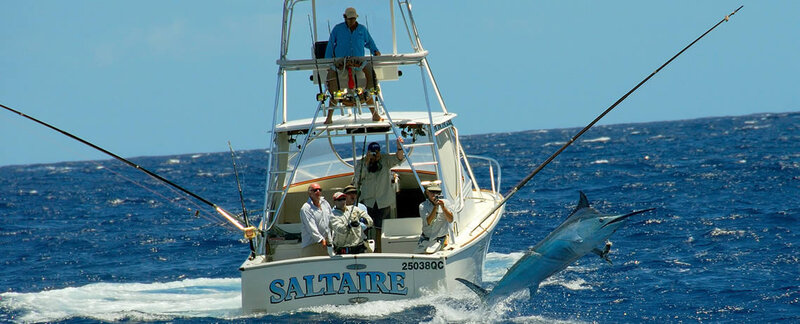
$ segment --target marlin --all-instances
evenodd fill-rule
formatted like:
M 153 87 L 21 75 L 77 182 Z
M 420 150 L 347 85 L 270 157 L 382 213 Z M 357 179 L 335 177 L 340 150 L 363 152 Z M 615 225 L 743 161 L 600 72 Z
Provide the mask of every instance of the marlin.
M 624 224 L 624 220 L 631 216 L 653 210 L 654 208 L 636 211 L 621 215 L 603 215 L 590 206 L 584 193 L 580 192 L 579 203 L 566 220 L 545 238 L 532 248 L 512 266 L 492 290 L 488 291 L 476 284 L 462 278 L 456 278 L 481 297 L 486 304 L 493 304 L 520 290 L 528 288 L 532 297 L 543 280 L 562 270 L 577 260 L 590 252 L 596 254 L 611 264 L 609 253 L 612 244 L 606 241 L 614 232 Z M 606 242 L 603 250 L 597 247 Z

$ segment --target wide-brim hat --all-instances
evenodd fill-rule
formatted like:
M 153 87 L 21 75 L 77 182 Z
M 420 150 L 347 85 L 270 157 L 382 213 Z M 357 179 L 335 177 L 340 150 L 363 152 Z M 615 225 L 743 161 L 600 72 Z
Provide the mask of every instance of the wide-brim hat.
M 434 192 L 440 192 L 442 191 L 441 187 L 437 184 L 432 184 L 425 188 L 429 191 Z
M 352 193 L 356 193 L 357 191 L 356 187 L 352 185 L 346 185 L 348 186 L 344 187 L 343 191 L 345 194 Z

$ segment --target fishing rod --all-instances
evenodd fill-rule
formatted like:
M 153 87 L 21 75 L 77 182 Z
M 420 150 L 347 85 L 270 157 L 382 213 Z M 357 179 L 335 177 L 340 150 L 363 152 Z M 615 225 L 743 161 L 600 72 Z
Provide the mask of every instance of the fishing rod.
M 239 178 L 238 171 L 236 163 L 236 158 L 230 141 L 228 141 L 228 144 L 231 155 L 233 165 L 234 173 L 237 185 L 240 200 L 242 209 L 242 214 L 245 228 L 251 227 L 250 226 L 247 215 L 247 211 L 245 205 L 241 184 Z M 254 258 L 256 253 L 254 244 L 252 238 L 248 238 L 250 250 L 251 250 L 250 259 Z
M 366 163 L 367 151 L 366 143 L 367 139 L 367 130 L 365 127 L 364 140 L 362 146 L 362 156 L 361 161 L 359 167 L 359 176 L 357 180 L 355 178 L 354 181 L 357 189 L 355 201 L 353 206 L 357 206 L 361 197 L 361 184 L 363 176 L 363 172 L 364 164 Z M 354 166 L 355 164 L 355 156 L 354 158 Z
M 179 190 L 187 194 L 213 208 L 228 221 L 240 230 L 242 230 L 247 238 L 251 238 L 255 237 L 257 229 L 251 226 L 243 226 L 240 221 L 230 213 L 221 207 L 198 195 L 149 170 L 115 154 L 85 140 L 72 134 L 47 123 L 2 104 L 0 104 L 0 107 L 61 133 L 69 137 L 95 149 L 125 163 L 130 166 L 145 173 L 150 176 Z
M 309 27 L 312 39 L 312 51 L 314 58 L 315 70 L 319 91 L 316 98 L 319 101 L 323 102 L 326 98 L 325 94 L 322 88 L 322 82 L 318 64 L 318 60 L 316 48 L 316 39 L 314 39 L 314 34 L 310 14 L 308 17 Z
M 482 222 L 489 217 L 508 201 L 509 198 L 516 194 L 518 190 L 524 186 L 539 172 L 576 140 L 597 123 L 601 119 L 641 86 L 662 69 L 670 63 L 685 51 L 721 24 L 729 19 L 744 6 L 740 6 L 709 29 L 681 50 L 640 82 L 634 87 L 621 97 L 574 136 L 533 171 L 523 179 L 505 195 L 504 199 L 497 204 L 481 221 Z

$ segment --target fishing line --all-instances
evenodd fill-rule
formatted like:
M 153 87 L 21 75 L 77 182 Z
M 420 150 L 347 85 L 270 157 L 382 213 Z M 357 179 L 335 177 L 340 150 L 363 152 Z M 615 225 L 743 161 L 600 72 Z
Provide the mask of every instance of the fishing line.
M 255 228 L 243 226 L 241 221 L 221 207 L 198 195 L 168 180 L 153 172 L 130 161 L 100 147 L 83 139 L 40 120 L 4 105 L 0 103 L 0 107 L 17 114 L 23 117 L 49 128 L 65 135 L 125 163 L 130 166 L 147 174 L 154 178 L 179 190 L 204 203 L 212 208 L 229 222 L 240 230 L 244 232 L 247 237 L 254 236 L 257 231 Z
M 107 164 L 103 164 L 98 160 L 87 160 L 95 165 L 95 168 L 104 170 L 141 188 L 159 197 L 168 203 L 172 203 L 181 208 L 185 208 L 190 211 L 193 209 L 168 197 L 158 192 L 151 188 L 147 187 L 140 182 L 132 179 L 115 170 L 112 164 L 113 160 Z M 187 195 L 180 192 L 168 186 L 163 186 L 179 196 L 175 198 L 184 198 L 188 204 L 195 206 L 195 212 L 199 212 L 203 210 L 199 204 L 198 204 Z M 28 135 L 38 138 L 42 141 L 47 141 L 55 145 L 57 141 L 53 141 L 53 137 L 47 136 L 43 136 L 42 133 L 34 132 Z M 214 219 L 213 216 L 203 211 L 203 214 L 199 214 L 206 220 L 218 226 L 221 219 L 218 218 Z M 59 142 L 57 145 L 61 145 L 63 148 L 75 153 L 79 153 L 84 154 L 85 152 L 77 149 L 73 146 L 69 145 L 63 145 Z M 163 185 L 160 181 L 155 184 Z
M 189 204 L 193 205 L 197 216 L 201 217 L 210 223 L 217 226 L 221 225 L 226 226 L 231 226 L 227 222 L 202 210 L 202 206 L 193 201 L 189 196 L 183 193 L 163 184 L 163 183 L 158 182 L 156 183 L 163 186 L 174 193 L 180 198 L 184 199 Z M 117 176 L 159 197 L 168 202 L 176 205 L 181 208 L 185 208 L 189 211 L 193 210 L 192 208 L 164 195 L 145 185 L 126 176 L 115 170 L 96 161 L 92 161 L 97 165 Z
M 481 223 L 487 219 L 502 206 L 521 188 L 562 152 L 576 140 L 619 104 L 657 73 L 693 45 L 721 24 L 728 21 L 734 14 L 744 6 L 740 6 L 709 29 L 693 41 L 664 63 L 630 90 L 599 115 L 591 122 L 575 135 L 559 149 L 522 180 L 506 194 L 502 201 L 495 206 L 481 221 Z

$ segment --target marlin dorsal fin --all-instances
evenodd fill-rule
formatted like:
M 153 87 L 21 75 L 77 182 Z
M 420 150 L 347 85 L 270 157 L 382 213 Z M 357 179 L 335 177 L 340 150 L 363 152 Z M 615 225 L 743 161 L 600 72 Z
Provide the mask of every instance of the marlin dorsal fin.
M 590 208 L 588 200 L 584 193 L 581 191 L 579 191 L 580 195 L 579 201 L 578 204 L 570 215 L 574 214 L 577 211 L 583 208 Z
M 581 191 L 579 191 L 580 197 L 578 205 L 576 208 L 579 209 L 583 208 L 587 208 L 589 207 L 589 203 L 587 198 L 585 194 Z

